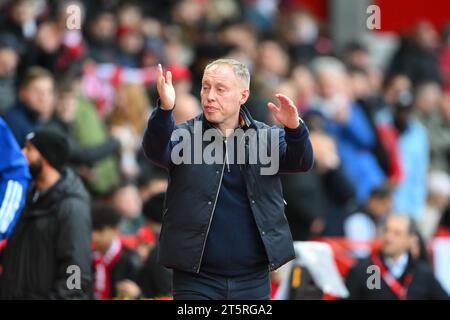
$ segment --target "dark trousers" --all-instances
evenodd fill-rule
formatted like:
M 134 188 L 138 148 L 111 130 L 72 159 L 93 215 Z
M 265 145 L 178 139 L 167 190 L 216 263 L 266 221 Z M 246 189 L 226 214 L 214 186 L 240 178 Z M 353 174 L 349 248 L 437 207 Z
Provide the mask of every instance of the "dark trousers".
M 196 273 L 192 273 L 176 270 L 173 273 L 173 296 L 175 300 L 270 300 L 271 287 L 268 268 L 254 273 L 242 276 L 227 277 L 204 272 Z

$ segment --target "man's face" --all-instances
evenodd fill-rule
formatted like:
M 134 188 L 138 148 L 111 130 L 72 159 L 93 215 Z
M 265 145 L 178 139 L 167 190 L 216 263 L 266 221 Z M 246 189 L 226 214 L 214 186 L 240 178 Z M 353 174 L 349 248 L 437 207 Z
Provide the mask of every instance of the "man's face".
M 58 116 L 63 122 L 67 123 L 71 123 L 74 119 L 76 114 L 77 106 L 77 97 L 75 94 L 71 93 L 65 93 L 59 95 L 55 107 L 55 111 Z
M 118 228 L 110 227 L 105 227 L 101 230 L 93 230 L 92 235 L 92 239 L 95 245 L 96 249 L 103 253 L 107 252 L 110 247 L 112 244 L 115 237 L 117 236 L 119 232 Z
M 383 252 L 388 256 L 398 256 L 406 252 L 410 249 L 412 241 L 412 236 L 409 232 L 409 222 L 406 217 L 398 216 L 392 216 L 387 219 L 385 226 L 382 240 L 383 244 Z
M 402 75 L 398 75 L 392 81 L 392 82 L 389 87 L 387 87 L 384 93 L 384 98 L 386 102 L 390 105 L 394 104 L 395 98 L 401 91 L 403 91 L 410 90 L 411 86 L 411 82 L 408 77 Z
M 49 119 L 53 111 L 54 103 L 54 83 L 52 79 L 48 78 L 39 78 L 29 83 L 26 87 L 20 89 L 20 96 L 23 101 L 33 110 L 39 113 L 43 119 Z
M 44 159 L 38 150 L 31 142 L 27 141 L 22 151 L 23 154 L 27 160 L 30 172 L 30 173 L 35 181 L 38 178 L 42 171 Z
M 368 205 L 370 209 L 372 214 L 373 214 L 377 217 L 380 218 L 384 216 L 390 212 L 392 205 L 392 199 L 389 195 L 388 197 L 380 198 L 370 198 L 368 202 Z
M 231 67 L 227 65 L 215 65 L 205 71 L 202 79 L 201 102 L 206 119 L 210 122 L 216 125 L 221 125 L 227 128 L 232 128 L 237 124 L 240 106 L 245 103 L 249 95 L 249 89 L 245 87 L 242 80 L 238 78 Z
M 331 71 L 327 71 L 329 72 L 323 71 L 318 76 L 318 84 L 319 94 L 325 99 L 329 99 L 336 95 L 347 94 L 347 87 L 349 83 L 348 78 L 346 75 L 337 72 Z
M 112 201 L 113 206 L 121 212 L 124 216 L 132 219 L 138 217 L 142 210 L 142 200 L 140 197 L 139 191 L 136 186 L 132 185 L 128 185 L 119 189 L 115 192 L 113 196 Z
M 96 38 L 98 40 L 108 41 L 114 39 L 116 31 L 117 25 L 116 19 L 113 14 L 108 13 L 104 13 L 97 18 L 91 25 L 91 32 Z
M 137 32 L 134 32 L 123 36 L 119 38 L 119 47 L 126 53 L 132 54 L 136 54 L 140 52 L 142 50 L 144 43 L 144 39 L 141 34 Z
M 6 76 L 4 75 L 14 74 L 15 71 L 17 67 L 19 60 L 19 56 L 16 51 L 10 48 L 1 48 L 0 51 L 0 76 Z
M 13 6 L 12 11 L 12 16 L 15 22 L 19 24 L 23 24 L 33 19 L 36 15 L 36 7 L 33 1 L 29 0 L 27 1 L 22 1 L 19 3 Z

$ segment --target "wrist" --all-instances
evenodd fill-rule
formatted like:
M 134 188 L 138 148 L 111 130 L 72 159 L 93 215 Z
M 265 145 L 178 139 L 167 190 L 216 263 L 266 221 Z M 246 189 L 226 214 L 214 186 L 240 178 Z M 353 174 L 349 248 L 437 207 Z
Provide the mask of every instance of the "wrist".
M 299 117 L 298 116 L 298 121 L 296 126 L 294 127 L 289 126 L 288 128 L 288 126 L 284 126 L 286 130 L 291 131 L 296 131 L 300 129 L 304 124 L 303 120 Z
M 174 104 L 172 107 L 168 107 L 164 105 L 160 98 L 158 98 L 157 103 L 157 107 L 162 110 L 166 111 L 170 111 L 174 109 Z

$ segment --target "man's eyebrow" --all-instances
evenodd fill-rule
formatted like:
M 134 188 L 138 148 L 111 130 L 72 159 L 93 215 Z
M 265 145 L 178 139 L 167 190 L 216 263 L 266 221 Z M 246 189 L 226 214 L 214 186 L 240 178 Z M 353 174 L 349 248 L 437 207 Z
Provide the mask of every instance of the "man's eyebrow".
M 223 82 L 219 81 L 218 83 L 217 81 L 217 86 L 228 87 L 228 86 L 226 82 Z

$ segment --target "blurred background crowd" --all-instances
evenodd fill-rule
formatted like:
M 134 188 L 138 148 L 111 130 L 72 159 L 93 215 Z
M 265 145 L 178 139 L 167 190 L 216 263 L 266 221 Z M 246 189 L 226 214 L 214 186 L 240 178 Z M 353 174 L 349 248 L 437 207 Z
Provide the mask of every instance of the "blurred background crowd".
M 379 236 L 385 218 L 392 213 L 408 215 L 417 223 L 417 252 L 433 266 L 433 240 L 450 235 L 450 26 L 437 25 L 425 19 L 418 20 L 402 33 L 389 33 L 389 47 L 381 36 L 361 37 L 336 41 L 332 20 L 318 16 L 307 4 L 312 1 L 290 0 L 158 0 L 146 1 L 93 0 L 75 2 L 35 0 L 0 1 L 0 115 L 10 127 L 19 145 L 23 148 L 26 135 L 41 126 L 49 126 L 66 136 L 70 143 L 69 165 L 84 182 L 92 200 L 93 250 L 105 254 L 118 238 L 127 250 L 126 261 L 114 275 L 114 285 L 110 291 L 97 289 L 97 298 L 132 297 L 152 298 L 170 295 L 170 272 L 156 264 L 155 249 L 162 218 L 164 194 L 168 182 L 166 172 L 152 166 L 142 153 L 141 141 L 148 117 L 158 98 L 154 84 L 156 67 L 159 63 L 172 72 L 177 98 L 174 116 L 177 123 L 188 120 L 201 112 L 199 94 L 203 69 L 212 60 L 222 57 L 234 58 L 246 64 L 251 71 L 251 94 L 247 106 L 254 118 L 267 123 L 276 124 L 266 105 L 278 92 L 292 98 L 309 128 L 315 156 L 315 167 L 308 173 L 283 177 L 287 216 L 295 241 L 316 240 L 333 242 L 344 269 L 366 255 Z M 69 29 L 67 23 L 71 14 L 66 8 L 74 2 L 81 8 L 81 29 Z M 450 273 L 437 275 L 443 286 L 450 292 Z

